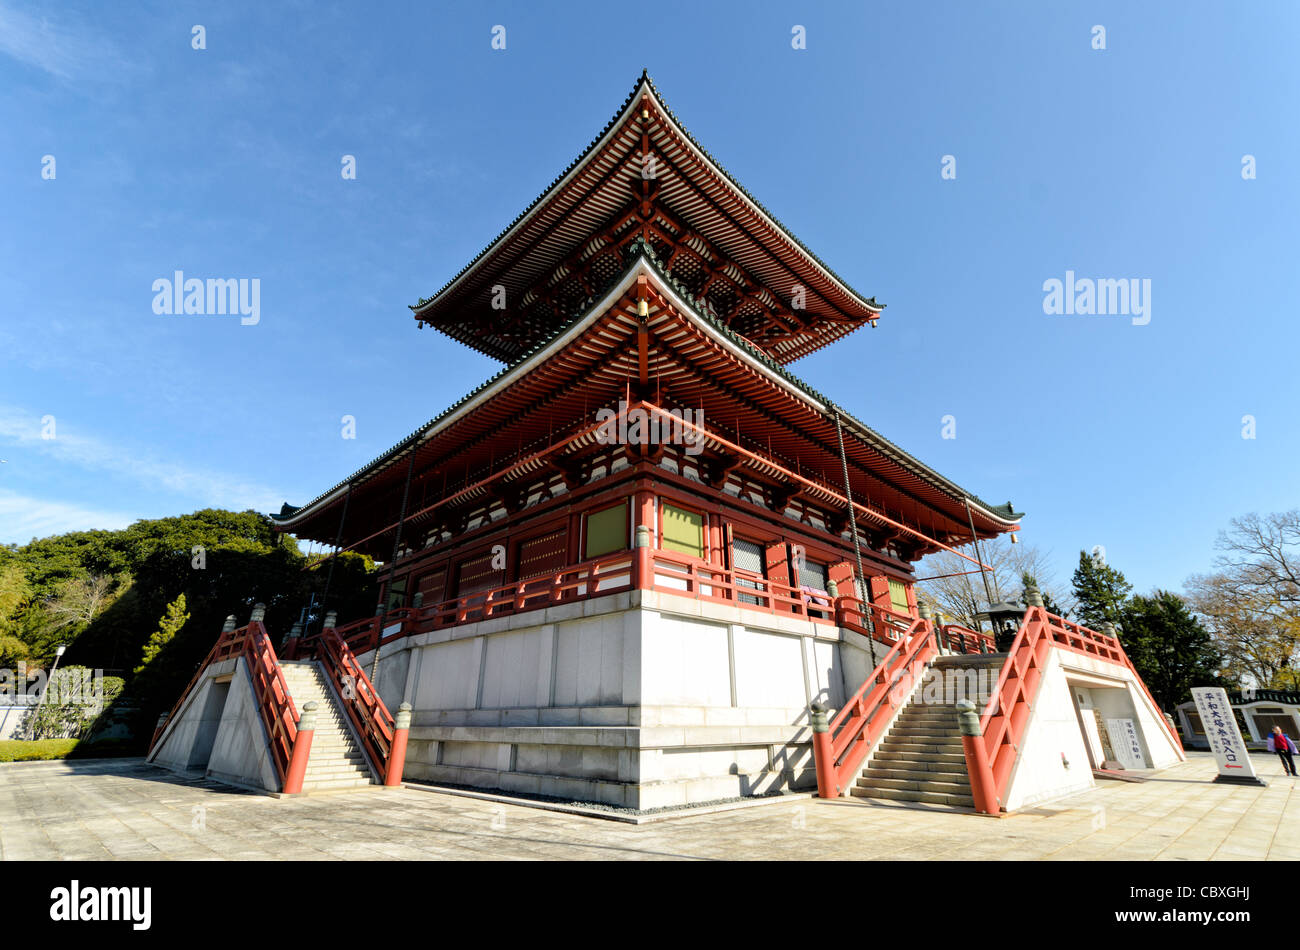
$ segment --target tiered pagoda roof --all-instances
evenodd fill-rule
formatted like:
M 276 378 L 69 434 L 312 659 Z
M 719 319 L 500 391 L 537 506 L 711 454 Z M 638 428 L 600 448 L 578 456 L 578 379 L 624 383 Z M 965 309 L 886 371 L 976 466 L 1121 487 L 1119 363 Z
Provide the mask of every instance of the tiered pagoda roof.
M 790 373 L 784 365 L 878 317 L 881 306 L 849 289 L 728 177 L 683 131 L 643 75 L 618 117 L 556 183 L 436 296 L 414 308 L 416 318 L 481 351 L 509 362 L 499 373 L 375 460 L 300 509 L 286 505 L 274 520 L 298 536 L 332 544 L 339 532 L 341 506 L 349 505 L 343 544 L 387 559 L 404 494 L 407 498 L 404 538 L 457 522 L 456 511 L 500 501 L 517 508 L 519 487 L 549 471 L 580 485 L 591 459 L 603 448 L 588 431 L 598 409 L 638 398 L 661 407 L 701 408 L 710 436 L 704 447 L 705 477 L 716 489 L 737 469 L 766 487 L 768 507 L 779 512 L 793 495 L 830 508 L 844 505 L 837 413 L 843 427 L 844 451 L 855 501 L 883 516 L 866 527 L 905 541 L 911 556 L 970 541 L 970 524 L 984 539 L 1016 528 L 1020 513 L 981 501 L 905 452 Z M 658 189 L 626 205 L 641 184 L 641 150 L 651 142 L 662 156 Z M 806 309 L 785 309 L 778 291 L 796 279 L 806 290 Z M 494 284 L 504 285 L 513 309 L 495 310 L 489 305 Z M 889 522 L 915 527 L 927 542 L 891 531 Z
M 653 246 L 666 271 L 697 299 L 699 307 L 784 365 L 814 351 L 879 317 L 884 306 L 852 289 L 813 254 L 724 170 L 688 133 L 665 104 L 644 72 L 626 101 L 597 138 L 516 220 L 435 295 L 411 307 L 416 319 L 489 356 L 511 362 L 569 322 L 624 265 L 619 251 L 638 236 Z M 505 288 L 505 309 L 492 307 L 497 286 Z

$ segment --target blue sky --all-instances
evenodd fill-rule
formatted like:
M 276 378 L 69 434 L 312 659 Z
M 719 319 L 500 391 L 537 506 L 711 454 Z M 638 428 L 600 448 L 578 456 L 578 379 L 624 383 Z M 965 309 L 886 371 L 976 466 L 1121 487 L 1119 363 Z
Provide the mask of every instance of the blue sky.
M 1293 54 L 1300 10 L 1294 3 L 948 3 L 370 4 L 0 3 L 0 459 L 0 542 L 217 506 L 268 511 L 315 497 L 493 374 L 499 365 L 413 323 L 406 306 L 442 286 L 576 156 L 616 111 L 644 65 L 679 118 L 729 171 L 854 287 L 889 304 L 882 322 L 796 364 L 791 369 L 906 449 L 982 497 L 1026 510 L 1023 537 L 1050 552 L 1063 578 L 1081 550 L 1098 543 L 1139 588 L 1174 587 L 1211 564 L 1215 534 L 1241 513 L 1294 508 L 1299 451 L 1292 290 L 1300 215 L 1300 68 Z M 260 278 L 260 318 L 155 315 L 152 282 L 180 270 L 191 276 Z M 1078 277 L 1150 279 L 1150 324 L 1136 327 L 1128 316 L 1045 315 L 1043 281 Z M 356 156 L 357 180 L 340 177 L 342 155 Z M 490 49 L 495 24 L 506 26 L 506 50 Z M 793 25 L 806 27 L 807 49 L 791 49 Z M 193 25 L 206 27 L 206 50 L 191 49 Z M 956 157 L 956 179 L 940 178 L 943 155 Z M 1257 179 L 1242 179 L 1242 156 L 1255 156 Z M 356 417 L 356 439 L 340 437 L 344 414 Z M 1106 27 L 1106 50 L 1093 50 L 1093 25 Z M 957 439 L 940 437 L 946 414 L 956 417 Z M 1255 416 L 1257 438 L 1242 439 L 1244 415 Z M 43 156 L 55 156 L 55 179 L 42 179 Z M 43 416 L 54 416 L 55 439 L 41 439 Z

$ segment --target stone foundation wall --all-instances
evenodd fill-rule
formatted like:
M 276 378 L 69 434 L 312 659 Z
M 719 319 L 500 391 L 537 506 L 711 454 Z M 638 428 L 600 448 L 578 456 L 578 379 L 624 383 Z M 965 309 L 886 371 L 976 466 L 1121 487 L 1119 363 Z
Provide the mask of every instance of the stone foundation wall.
M 872 669 L 864 637 L 791 615 L 775 615 L 658 592 L 633 591 L 429 633 L 390 644 L 381 650 L 376 687 L 391 710 L 404 700 L 414 707 L 405 777 L 645 809 L 815 786 L 807 705 L 817 698 L 836 709 Z M 368 652 L 358 659 L 368 671 L 374 656 Z

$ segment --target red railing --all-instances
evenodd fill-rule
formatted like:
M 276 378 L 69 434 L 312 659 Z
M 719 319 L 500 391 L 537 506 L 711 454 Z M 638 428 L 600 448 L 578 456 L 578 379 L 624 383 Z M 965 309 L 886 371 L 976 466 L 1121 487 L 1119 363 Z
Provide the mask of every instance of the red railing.
M 252 682 L 254 700 L 267 736 L 274 766 L 282 786 L 297 737 L 298 715 L 279 666 L 275 652 L 262 624 L 256 620 L 245 627 L 223 632 L 175 704 L 163 728 L 155 735 L 150 747 L 151 754 L 158 740 L 174 722 L 175 717 L 209 665 L 242 655 L 246 662 Z
M 632 589 L 634 557 L 631 552 L 623 552 L 568 567 L 551 575 L 515 582 L 508 585 L 470 593 L 436 604 L 413 608 L 399 608 L 378 616 L 363 618 L 339 627 L 335 630 L 354 653 L 361 654 L 400 638 L 434 630 L 549 606 L 558 603 L 591 598 Z M 396 624 L 400 628 L 385 636 L 380 633 Z
M 1004 805 L 1007 788 L 1041 683 L 1043 673 L 1052 648 L 1062 649 L 1124 666 L 1132 672 L 1150 701 L 1165 730 L 1181 750 L 1181 742 L 1164 718 L 1117 639 L 1048 613 L 1043 607 L 1031 606 L 1027 611 L 980 722 L 982 735 L 974 739 L 984 745 L 985 775 L 971 775 L 972 788 L 987 788 L 999 807 Z M 977 793 L 976 804 L 980 808 L 980 797 Z
M 744 576 L 663 550 L 654 550 L 650 556 L 651 581 L 647 586 L 656 591 L 739 606 L 772 614 L 794 614 L 829 623 L 834 623 L 834 605 L 828 595 L 755 576 Z
M 320 635 L 306 642 L 298 655 L 303 658 L 320 660 L 342 703 L 372 765 L 382 779 L 386 776 L 395 730 L 393 717 L 375 690 L 368 676 L 358 663 L 353 652 L 336 629 L 324 629 Z
M 940 638 L 943 646 L 955 653 L 965 654 L 996 653 L 996 646 L 994 638 L 990 635 L 955 624 L 945 624 L 940 629 Z
M 895 643 L 882 661 L 829 724 L 828 733 L 814 734 L 814 753 L 820 797 L 831 798 L 839 796 L 850 783 L 899 707 L 907 703 L 915 685 L 919 683 L 926 666 L 938 653 L 930 621 L 916 619 Z
M 631 590 L 634 586 L 637 558 L 635 552 L 622 552 L 568 567 L 553 574 L 463 595 L 437 604 L 413 608 L 399 608 L 380 615 L 359 619 L 337 628 L 336 632 L 356 655 L 366 653 L 381 645 L 412 635 L 562 603 Z M 671 552 L 654 550 L 648 558 L 648 589 L 772 613 L 794 614 L 829 624 L 835 623 L 836 604 L 825 594 L 709 566 Z M 899 614 L 894 624 L 901 632 L 913 619 Z M 381 631 L 397 626 L 386 636 Z
M 916 619 L 910 615 L 870 603 L 863 604 L 858 598 L 851 596 L 840 596 L 835 601 L 836 624 L 875 639 L 884 644 L 892 645 L 908 632 Z

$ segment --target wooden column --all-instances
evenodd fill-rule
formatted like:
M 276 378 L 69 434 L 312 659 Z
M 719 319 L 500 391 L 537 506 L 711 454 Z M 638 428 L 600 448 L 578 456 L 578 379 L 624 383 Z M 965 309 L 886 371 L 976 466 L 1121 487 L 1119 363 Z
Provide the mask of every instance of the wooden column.
M 654 496 L 647 487 L 638 487 L 633 497 L 634 519 L 633 541 L 634 549 L 634 587 L 641 589 L 649 589 L 654 586 L 653 563 L 653 553 L 656 543 L 654 517 Z

